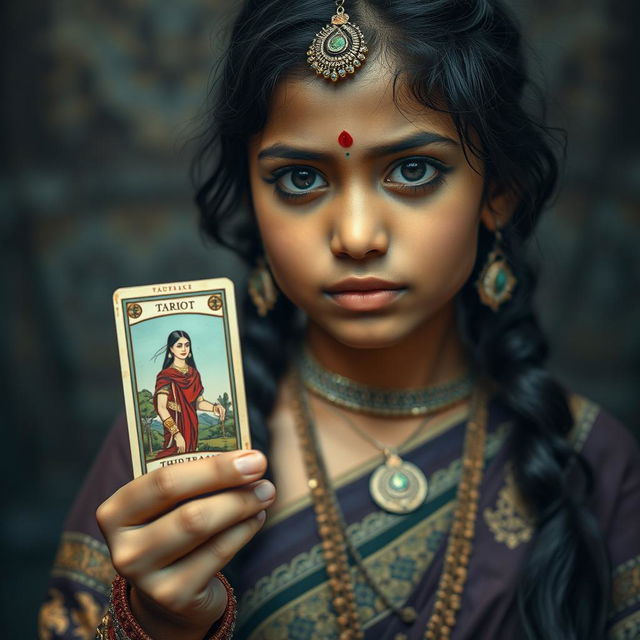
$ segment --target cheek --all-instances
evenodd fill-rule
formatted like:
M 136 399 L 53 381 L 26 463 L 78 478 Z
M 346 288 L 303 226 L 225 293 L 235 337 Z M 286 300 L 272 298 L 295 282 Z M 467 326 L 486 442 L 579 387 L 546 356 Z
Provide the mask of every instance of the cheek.
M 308 231 L 300 228 L 288 216 L 284 219 L 280 216 L 263 215 L 257 214 L 262 240 L 269 266 L 275 281 L 284 294 L 297 304 L 309 286 L 307 277 L 310 266 L 318 256 L 313 253 L 313 242 Z
M 476 259 L 479 216 L 475 207 L 465 209 L 447 207 L 446 209 L 435 213 L 419 232 L 412 233 L 406 255 L 413 256 L 415 271 L 424 275 L 424 286 L 436 295 L 440 293 L 447 297 L 453 292 L 457 292 L 467 280 L 473 268 Z

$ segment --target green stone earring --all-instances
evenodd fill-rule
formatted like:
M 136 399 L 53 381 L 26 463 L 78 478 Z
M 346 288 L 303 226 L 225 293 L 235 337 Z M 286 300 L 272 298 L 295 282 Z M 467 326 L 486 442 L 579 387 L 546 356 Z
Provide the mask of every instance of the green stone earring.
M 349 15 L 344 12 L 344 0 L 336 0 L 336 14 L 332 16 L 331 24 L 326 25 L 314 38 L 307 52 L 307 61 L 316 74 L 333 82 L 347 77 L 361 67 L 366 58 L 367 48 L 362 32 L 358 26 L 349 22 Z
M 495 234 L 494 246 L 477 281 L 476 285 L 481 302 L 491 308 L 494 312 L 498 311 L 501 305 L 510 299 L 517 283 L 517 279 L 510 267 L 502 250 L 502 234 L 498 229 Z

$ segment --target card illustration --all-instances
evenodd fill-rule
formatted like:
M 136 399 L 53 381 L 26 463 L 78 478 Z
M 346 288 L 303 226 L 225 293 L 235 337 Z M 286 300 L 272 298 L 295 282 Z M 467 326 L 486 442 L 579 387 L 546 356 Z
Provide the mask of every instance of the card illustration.
M 227 278 L 183 283 L 174 283 L 119 289 L 113 295 L 134 476 L 171 464 L 179 463 L 241 448 L 250 448 L 250 443 L 233 286 Z

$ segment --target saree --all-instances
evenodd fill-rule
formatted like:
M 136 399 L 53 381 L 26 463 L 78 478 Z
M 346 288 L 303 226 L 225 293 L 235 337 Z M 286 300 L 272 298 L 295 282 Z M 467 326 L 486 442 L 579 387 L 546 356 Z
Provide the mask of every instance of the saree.
M 414 513 L 398 515 L 379 510 L 368 493 L 369 476 L 380 460 L 372 460 L 336 480 L 336 492 L 350 536 L 378 585 L 395 605 L 411 605 L 419 615 L 414 624 L 406 625 L 388 610 L 354 565 L 351 569 L 359 615 L 367 640 L 417 640 L 422 637 L 434 603 L 461 472 L 461 456 L 467 413 L 463 407 L 445 418 L 434 418 L 428 430 L 401 453 L 403 458 L 421 467 L 430 484 L 426 502 Z M 234 637 L 251 640 L 314 640 L 338 638 L 329 585 L 310 499 L 304 498 L 277 512 L 237 558 L 229 575 L 238 597 L 238 620 Z M 495 400 L 489 406 L 484 472 L 468 576 L 452 638 L 456 640 L 503 640 L 524 637 L 520 630 L 515 599 L 518 575 L 535 534 L 532 522 L 518 496 L 509 460 L 508 439 L 511 424 L 509 412 Z M 575 423 L 571 436 L 572 445 L 591 463 L 597 477 L 591 508 L 606 540 L 612 572 L 613 591 L 609 609 L 608 640 L 630 640 L 640 637 L 640 454 L 632 435 L 594 404 L 579 396 L 570 397 Z M 93 518 L 97 505 L 131 477 L 124 421 L 112 431 L 68 520 L 52 574 L 49 595 L 40 614 L 40 639 L 92 638 L 107 601 L 112 570 L 106 547 Z
M 156 385 L 153 397 L 154 408 L 157 414 L 158 408 L 158 393 L 164 393 L 168 395 L 167 406 L 168 413 L 174 420 L 185 441 L 185 452 L 191 452 L 196 450 L 198 441 L 198 418 L 196 407 L 197 400 L 202 396 L 203 388 L 199 372 L 192 366 L 185 374 L 170 366 L 159 372 L 156 379 Z M 175 455 L 179 451 L 173 436 L 165 427 L 162 449 L 156 454 L 156 459 Z

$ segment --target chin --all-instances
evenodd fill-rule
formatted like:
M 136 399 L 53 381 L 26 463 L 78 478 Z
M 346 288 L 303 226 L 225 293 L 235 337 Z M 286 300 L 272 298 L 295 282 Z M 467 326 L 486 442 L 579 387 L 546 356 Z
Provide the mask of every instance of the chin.
M 348 321 L 325 327 L 325 331 L 337 341 L 348 347 L 358 349 L 382 349 L 392 347 L 401 342 L 411 334 L 415 328 L 406 326 L 397 318 L 367 318 L 357 321 Z

